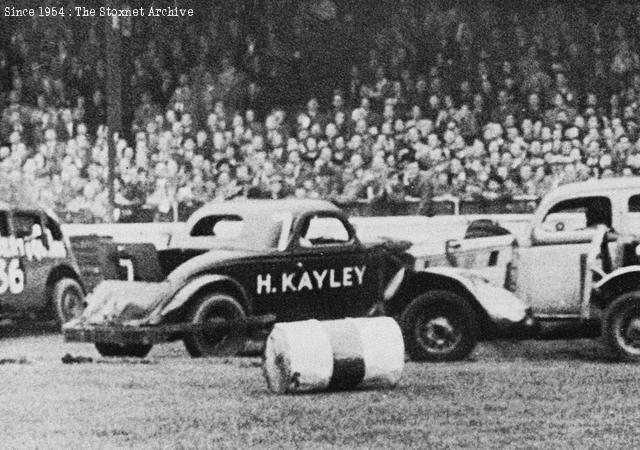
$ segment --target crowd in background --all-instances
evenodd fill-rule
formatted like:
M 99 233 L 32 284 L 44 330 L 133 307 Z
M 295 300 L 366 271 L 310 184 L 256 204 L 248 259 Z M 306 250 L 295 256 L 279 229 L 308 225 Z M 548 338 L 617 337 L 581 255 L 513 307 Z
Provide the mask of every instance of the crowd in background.
M 215 8 L 197 22 L 173 21 L 170 32 L 148 18 L 123 31 L 123 130 L 115 135 L 107 130 L 106 67 L 101 22 L 86 20 L 75 29 L 36 22 L 5 31 L 0 52 L 0 198 L 23 196 L 61 211 L 84 211 L 95 220 L 110 220 L 107 179 L 109 138 L 116 140 L 116 204 L 149 206 L 165 215 L 178 206 L 238 198 L 322 198 L 344 203 L 379 199 L 398 204 L 408 199 L 426 204 L 436 195 L 450 194 L 463 198 L 495 199 L 522 194 L 542 195 L 559 184 L 588 179 L 640 175 L 640 57 L 638 53 L 640 8 L 632 3 L 611 2 L 595 8 L 579 2 L 562 2 L 530 11 L 502 2 L 481 1 L 472 6 L 449 7 L 449 3 L 429 2 L 416 9 L 413 2 L 392 2 L 383 10 L 361 12 L 349 2 L 298 2 L 294 12 L 282 18 L 277 11 Z

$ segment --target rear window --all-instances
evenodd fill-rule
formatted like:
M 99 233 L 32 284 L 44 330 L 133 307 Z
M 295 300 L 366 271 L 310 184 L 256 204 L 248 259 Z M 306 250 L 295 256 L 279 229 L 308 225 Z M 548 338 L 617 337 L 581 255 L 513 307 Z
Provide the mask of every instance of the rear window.
M 213 215 L 202 218 L 195 224 L 191 230 L 190 235 L 194 237 L 217 237 L 225 239 L 233 239 L 240 236 L 244 224 L 242 217 L 235 215 Z

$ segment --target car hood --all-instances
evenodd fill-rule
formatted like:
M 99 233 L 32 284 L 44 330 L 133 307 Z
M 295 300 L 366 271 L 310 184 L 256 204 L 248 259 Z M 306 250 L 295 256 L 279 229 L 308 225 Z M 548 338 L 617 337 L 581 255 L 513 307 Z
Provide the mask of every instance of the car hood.
M 167 280 L 174 286 L 181 286 L 191 277 L 195 274 L 203 272 L 214 268 L 220 265 L 229 263 L 230 261 L 267 254 L 267 252 L 238 248 L 230 248 L 226 249 L 214 249 L 192 258 L 181 264 L 168 275 Z

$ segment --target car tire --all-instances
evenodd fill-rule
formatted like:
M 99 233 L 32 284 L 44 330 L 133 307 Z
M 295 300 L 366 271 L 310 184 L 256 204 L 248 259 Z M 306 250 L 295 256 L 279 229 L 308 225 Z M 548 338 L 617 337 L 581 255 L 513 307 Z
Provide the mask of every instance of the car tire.
M 137 344 L 123 345 L 111 343 L 103 343 L 99 342 L 94 345 L 102 357 L 127 357 L 144 358 L 149 353 L 153 346 L 152 344 Z
M 243 349 L 246 339 L 244 330 L 236 329 L 224 331 L 197 331 L 186 335 L 183 339 L 184 344 L 189 354 L 193 357 L 220 356 L 234 356 Z M 187 311 L 187 320 L 193 324 L 202 324 L 215 320 L 241 320 L 247 317 L 243 308 L 231 295 L 224 293 L 214 293 L 200 298 L 192 302 Z
M 621 360 L 635 362 L 640 361 L 640 291 L 633 291 L 621 295 L 612 302 L 605 311 L 602 323 L 602 336 L 604 341 L 607 346 L 616 357 Z
M 412 360 L 433 362 L 461 360 L 468 356 L 473 350 L 477 342 L 479 331 L 479 324 L 476 312 L 467 300 L 454 292 L 443 290 L 433 290 L 425 293 L 413 299 L 401 315 L 400 322 L 407 351 Z
M 79 283 L 75 280 L 70 278 L 63 278 L 54 285 L 52 292 L 52 300 L 55 311 L 57 322 L 61 325 L 81 315 L 86 305 L 83 290 Z

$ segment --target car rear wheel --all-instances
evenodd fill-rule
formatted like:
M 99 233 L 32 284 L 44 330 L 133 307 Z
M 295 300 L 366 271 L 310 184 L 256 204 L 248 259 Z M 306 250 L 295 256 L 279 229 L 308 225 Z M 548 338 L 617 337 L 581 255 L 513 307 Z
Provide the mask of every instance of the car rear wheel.
M 55 283 L 52 293 L 52 298 L 55 309 L 57 322 L 61 325 L 71 320 L 80 316 L 83 312 L 86 306 L 85 302 L 83 289 L 76 280 L 69 278 L 64 278 Z
M 99 342 L 94 345 L 102 357 L 128 357 L 145 358 L 152 348 L 152 344 L 145 344 L 123 345 L 111 343 L 101 343 Z
M 479 330 L 477 315 L 468 301 L 454 292 L 439 290 L 435 290 L 423 294 L 413 300 L 407 307 L 403 313 L 400 320 L 407 350 L 411 359 L 419 361 L 446 361 L 459 360 L 468 356 L 475 347 Z
M 640 361 L 640 291 L 634 291 L 622 295 L 612 302 L 610 306 L 606 309 L 602 323 L 602 334 L 605 343 L 615 356 L 622 360 L 637 362 Z
M 207 329 L 190 333 L 184 337 L 183 341 L 188 352 L 192 357 L 215 356 L 232 356 L 241 351 L 246 340 L 244 330 L 238 327 L 229 329 Z M 200 325 L 208 324 L 213 326 L 217 325 L 224 326 L 224 322 L 242 320 L 246 317 L 243 307 L 231 296 L 225 293 L 216 293 L 199 298 L 192 303 L 187 312 L 187 320 L 193 324 Z

